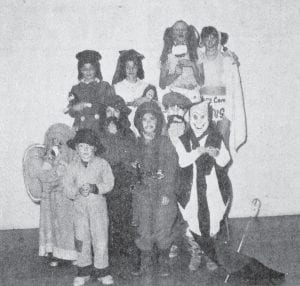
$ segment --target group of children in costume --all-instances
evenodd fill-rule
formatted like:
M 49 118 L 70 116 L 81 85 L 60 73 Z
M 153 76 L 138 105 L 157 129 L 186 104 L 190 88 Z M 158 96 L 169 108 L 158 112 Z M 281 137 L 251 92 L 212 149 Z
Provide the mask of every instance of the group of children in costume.
M 202 251 L 195 241 L 194 235 L 209 237 L 218 233 L 224 220 L 225 209 L 231 198 L 231 184 L 227 173 L 232 151 L 237 150 L 245 140 L 245 116 L 236 56 L 225 48 L 226 34 L 220 33 L 213 27 L 204 27 L 200 36 L 196 29 L 182 21 L 178 21 L 171 27 L 166 29 L 164 36 L 164 46 L 161 57 L 160 87 L 167 90 L 159 104 L 156 87 L 144 81 L 143 55 L 133 50 L 121 51 L 111 86 L 102 79 L 99 62 L 101 55 L 95 51 L 86 50 L 77 54 L 79 83 L 72 87 L 69 96 L 69 104 L 65 112 L 75 119 L 72 129 L 63 124 L 55 124 L 47 131 L 45 141 L 47 153 L 37 175 L 43 186 L 41 205 L 40 236 L 40 255 L 52 254 L 54 258 L 76 261 L 78 272 L 73 285 L 83 285 L 93 275 L 105 285 L 113 284 L 109 266 L 109 252 L 132 255 L 133 267 L 132 274 L 139 275 L 150 270 L 153 259 L 154 248 L 159 268 L 159 275 L 167 277 L 170 273 L 168 258 L 174 254 L 169 251 L 176 249 L 176 242 L 182 237 L 188 241 L 192 256 L 189 268 L 194 271 L 199 267 Z M 52 266 L 57 265 L 58 260 L 52 260 Z M 207 261 L 213 267 L 214 263 L 207 257 Z

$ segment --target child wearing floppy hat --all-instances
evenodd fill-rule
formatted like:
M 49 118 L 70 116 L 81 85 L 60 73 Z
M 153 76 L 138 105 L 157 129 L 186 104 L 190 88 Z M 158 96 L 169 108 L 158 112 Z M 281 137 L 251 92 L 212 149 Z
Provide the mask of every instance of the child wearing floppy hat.
M 113 284 L 113 279 L 110 273 L 108 259 L 108 219 L 106 199 L 104 195 L 112 190 L 114 183 L 114 177 L 110 166 L 108 162 L 98 156 L 105 150 L 99 139 L 92 130 L 87 129 L 83 129 L 78 131 L 73 139 L 68 141 L 68 145 L 78 153 L 78 158 L 71 163 L 68 167 L 64 179 L 65 193 L 68 198 L 74 201 L 75 217 L 75 246 L 78 254 L 77 263 L 77 276 L 74 280 L 74 286 L 84 285 L 87 280 L 89 280 L 92 269 L 92 263 L 94 266 L 94 272 L 99 281 L 106 285 Z M 93 246 L 94 258 L 92 261 L 92 248 Z
M 74 120 L 73 127 L 77 130 L 85 128 L 93 129 L 94 131 L 98 129 L 99 123 L 99 107 L 104 96 L 113 94 L 113 91 L 109 83 L 102 80 L 102 76 L 100 66 L 101 55 L 97 51 L 89 50 L 85 50 L 75 55 L 78 61 L 78 78 L 79 82 L 77 85 L 73 86 L 69 95 L 69 105 L 65 112 L 69 114 Z

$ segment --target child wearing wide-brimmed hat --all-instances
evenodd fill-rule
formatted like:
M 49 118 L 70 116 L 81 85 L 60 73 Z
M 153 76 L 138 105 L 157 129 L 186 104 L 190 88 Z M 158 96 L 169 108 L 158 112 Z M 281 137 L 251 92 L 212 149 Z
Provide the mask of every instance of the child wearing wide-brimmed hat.
M 79 156 L 68 166 L 64 181 L 66 196 L 70 199 L 74 201 L 75 215 L 75 246 L 78 254 L 77 265 L 78 274 L 74 281 L 74 286 L 84 285 L 89 278 L 92 271 L 92 263 L 94 266 L 94 271 L 95 275 L 102 284 L 108 285 L 113 284 L 113 279 L 110 274 L 108 258 L 108 220 L 106 199 L 103 195 L 111 191 L 114 185 L 114 178 L 109 162 L 98 156 L 105 150 L 99 139 L 92 130 L 87 129 L 83 129 L 78 131 L 73 139 L 68 141 L 68 144 L 71 148 L 76 150 Z M 92 246 L 94 254 L 94 262 L 92 258 Z

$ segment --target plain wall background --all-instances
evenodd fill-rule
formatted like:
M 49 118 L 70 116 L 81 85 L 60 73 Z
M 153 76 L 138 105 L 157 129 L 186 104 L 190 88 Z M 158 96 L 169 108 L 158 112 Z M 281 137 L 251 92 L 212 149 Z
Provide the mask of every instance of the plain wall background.
M 39 218 L 39 206 L 32 203 L 25 191 L 22 174 L 22 158 L 24 150 L 32 143 L 42 143 L 45 131 L 52 124 L 58 122 L 73 123 L 61 110 L 67 105 L 67 94 L 77 78 L 77 63 L 74 54 L 85 49 L 96 49 L 103 55 L 101 63 L 104 79 L 110 82 L 115 68 L 119 50 L 133 48 L 145 54 L 144 67 L 147 81 L 157 85 L 159 74 L 159 58 L 163 44 L 162 38 L 165 28 L 172 25 L 179 18 L 194 26 L 200 31 L 203 26 L 212 25 L 229 34 L 229 42 L 227 46 L 238 55 L 241 63 L 240 69 L 243 83 L 248 124 L 248 141 L 240 151 L 230 172 L 233 183 L 235 198 L 231 216 L 247 216 L 251 214 L 250 201 L 257 196 L 262 202 L 261 215 L 269 216 L 300 213 L 300 178 L 299 174 L 300 142 L 300 105 L 299 101 L 300 87 L 299 48 L 300 6 L 297 0 L 207 1 L 195 0 L 145 1 L 105 0 L 76 1 L 72 0 L 65 1 L 1 0 L 0 19 L 0 91 L 2 104 L 0 125 L 1 131 L 0 152 L 0 229 L 23 228 L 37 227 Z

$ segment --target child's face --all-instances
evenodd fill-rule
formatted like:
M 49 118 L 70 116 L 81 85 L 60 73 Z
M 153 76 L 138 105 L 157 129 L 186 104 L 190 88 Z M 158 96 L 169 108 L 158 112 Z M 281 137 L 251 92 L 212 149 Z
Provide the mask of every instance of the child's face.
M 89 63 L 87 63 L 83 65 L 80 70 L 83 76 L 83 79 L 86 81 L 90 81 L 95 79 L 96 75 L 96 71 L 95 67 L 91 64 Z
M 176 46 L 177 45 L 181 45 L 185 44 L 187 32 L 187 24 L 183 22 L 176 22 L 173 27 L 172 29 L 173 33 L 173 40 Z
M 137 74 L 138 68 L 134 61 L 127 61 L 126 64 L 125 68 L 126 70 L 126 78 L 129 79 L 137 79 Z
M 116 117 L 118 120 L 120 117 L 120 112 L 119 110 L 114 108 L 110 106 L 109 105 L 106 109 L 106 118 L 112 117 Z
M 146 92 L 145 97 L 151 100 L 153 99 L 155 95 L 155 91 L 152 89 L 150 89 Z
M 145 113 L 143 117 L 142 118 L 142 123 L 143 131 L 147 134 L 151 134 L 155 133 L 156 128 L 157 124 L 157 118 L 151 113 Z
M 85 143 L 79 143 L 76 147 L 76 149 L 82 161 L 87 162 L 89 162 L 95 155 L 95 147 Z
M 200 106 L 198 105 L 194 105 L 190 110 L 190 124 L 196 136 L 199 136 L 205 132 L 208 127 L 209 123 L 208 114 L 207 105 Z
M 208 36 L 203 39 L 203 43 L 206 49 L 214 49 L 218 47 L 218 36 L 217 36 L 214 34 L 209 34 Z

